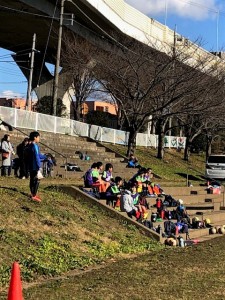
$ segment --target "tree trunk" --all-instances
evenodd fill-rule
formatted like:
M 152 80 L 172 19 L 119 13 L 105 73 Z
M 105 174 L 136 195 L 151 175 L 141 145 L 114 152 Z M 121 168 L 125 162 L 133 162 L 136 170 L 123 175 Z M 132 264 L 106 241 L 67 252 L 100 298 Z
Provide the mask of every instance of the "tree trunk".
M 129 154 L 134 154 L 136 148 L 136 144 L 137 130 L 136 130 L 132 127 L 130 128 L 129 129 L 129 136 L 128 141 L 127 156 L 128 157 L 131 155 Z
M 163 159 L 164 155 L 164 136 L 165 138 L 164 130 L 164 126 L 165 128 L 164 122 L 163 120 L 159 120 L 158 123 L 158 131 L 159 129 L 158 136 L 158 145 L 157 154 L 157 158 L 162 159 Z
M 206 161 L 211 154 L 211 153 L 212 149 L 211 151 L 212 142 L 213 138 L 212 140 L 212 136 L 208 136 L 207 134 L 206 139 L 207 139 L 206 150 Z
M 184 152 L 184 159 L 185 161 L 189 161 L 190 151 L 190 146 L 192 142 L 193 138 L 192 140 L 187 134 L 186 138 L 186 142 Z
M 82 104 L 80 100 L 79 101 L 79 96 L 76 96 L 75 106 L 74 119 L 74 120 L 79 121 L 81 121 L 81 116 Z
M 122 130 L 124 122 L 124 117 L 120 106 L 118 107 L 117 118 L 117 129 Z

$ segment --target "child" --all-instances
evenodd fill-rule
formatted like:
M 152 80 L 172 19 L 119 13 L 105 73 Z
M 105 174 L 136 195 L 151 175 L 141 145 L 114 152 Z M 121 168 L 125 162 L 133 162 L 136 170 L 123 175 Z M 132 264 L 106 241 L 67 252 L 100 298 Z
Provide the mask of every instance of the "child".
M 86 173 L 85 173 L 83 177 L 84 179 L 84 186 L 88 188 L 91 187 L 92 187 L 93 183 L 94 183 L 93 181 L 92 172 L 96 167 L 96 163 L 93 163 Z
M 145 177 L 146 169 L 144 168 L 142 168 L 139 172 L 137 176 L 135 177 L 134 181 L 136 182 L 137 186 L 137 190 L 140 194 L 143 190 L 143 187 L 146 186 L 146 181 Z
M 140 166 L 138 162 L 138 159 L 132 154 L 131 154 L 128 160 L 128 164 L 127 167 L 130 168 L 139 168 Z
M 101 175 L 100 175 L 103 169 L 103 165 L 102 162 L 98 162 L 95 164 L 95 168 L 93 168 L 91 175 L 93 180 L 93 184 L 94 183 L 99 185 L 99 191 L 102 195 L 100 196 L 104 197 L 103 196 L 106 191 L 106 189 L 109 185 L 109 183 L 102 180 Z
M 151 182 L 151 180 L 153 177 L 152 169 L 151 168 L 147 168 L 146 170 L 145 177 L 147 183 Z
M 121 196 L 121 190 L 120 190 L 123 184 L 123 181 L 121 177 L 117 176 L 114 183 L 110 183 L 112 184 L 107 188 L 105 196 L 106 198 L 106 204 L 108 205 L 112 204 L 112 205 L 115 209 L 119 210 L 120 206 L 120 202 L 119 200 Z
M 137 184 L 133 183 L 130 188 L 131 192 L 131 198 L 132 196 L 134 206 L 138 208 L 138 211 L 142 214 L 140 215 L 144 218 L 146 215 L 147 210 L 145 206 L 141 204 L 144 204 L 140 202 L 141 198 L 139 193 L 137 191 L 136 185 Z
M 41 160 L 46 159 L 46 156 L 41 154 L 40 151 L 38 144 L 40 140 L 40 136 L 39 132 L 35 131 L 30 133 L 30 137 L 29 137 L 31 142 L 28 147 L 29 147 L 28 151 L 29 165 L 28 164 L 30 175 L 30 183 L 31 199 L 38 202 L 42 202 L 41 201 L 40 197 L 37 195 L 37 191 L 39 186 L 40 179 L 39 181 L 38 175 L 38 171 L 40 171 L 41 165 Z
M 102 175 L 102 180 L 110 184 L 112 182 L 113 178 L 112 174 L 113 166 L 112 164 L 108 163 L 107 163 L 105 167 L 105 169 Z

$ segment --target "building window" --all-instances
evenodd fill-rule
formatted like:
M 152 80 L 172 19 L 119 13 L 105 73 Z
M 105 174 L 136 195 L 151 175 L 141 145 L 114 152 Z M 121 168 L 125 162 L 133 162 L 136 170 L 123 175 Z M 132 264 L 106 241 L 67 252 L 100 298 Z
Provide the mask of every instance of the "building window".
M 104 111 L 104 107 L 100 106 L 96 106 L 96 111 Z

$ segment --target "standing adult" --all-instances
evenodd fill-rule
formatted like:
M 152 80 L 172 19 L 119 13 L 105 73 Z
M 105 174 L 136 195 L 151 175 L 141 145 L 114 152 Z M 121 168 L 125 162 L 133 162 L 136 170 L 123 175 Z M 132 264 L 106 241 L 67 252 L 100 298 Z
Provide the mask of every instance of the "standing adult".
M 1 141 L 2 159 L 2 170 L 1 175 L 4 176 L 9 176 L 11 175 L 12 163 L 12 155 L 15 154 L 13 150 L 12 143 L 11 145 L 10 139 L 10 135 L 6 134 L 5 134 Z
M 39 132 L 35 131 L 30 133 L 29 140 L 30 138 L 30 143 L 28 147 L 26 155 L 28 155 L 28 166 L 30 174 L 30 183 L 31 199 L 38 202 L 42 202 L 40 198 L 37 194 L 38 189 L 40 180 L 39 176 L 39 172 L 41 167 L 41 160 L 46 159 L 46 156 L 41 154 L 40 151 L 38 144 L 40 140 L 40 136 Z
M 19 161 L 19 178 L 24 179 L 28 176 L 27 175 L 25 169 L 24 152 L 24 150 L 28 143 L 28 137 L 24 138 L 23 142 L 18 145 L 17 148 L 16 148 Z

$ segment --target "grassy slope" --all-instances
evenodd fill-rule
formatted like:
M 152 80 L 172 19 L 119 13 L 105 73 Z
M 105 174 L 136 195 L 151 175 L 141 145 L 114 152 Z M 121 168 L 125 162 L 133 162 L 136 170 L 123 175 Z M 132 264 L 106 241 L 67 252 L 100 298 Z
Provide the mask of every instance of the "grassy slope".
M 89 206 L 79 200 L 71 197 L 60 192 L 52 185 L 48 186 L 47 180 L 43 180 L 40 190 L 40 196 L 44 199 L 42 203 L 33 202 L 27 198 L 28 188 L 28 182 L 11 178 L 5 180 L 0 177 L 0 217 L 1 221 L 0 234 L 0 284 L 2 288 L 8 283 L 10 267 L 15 260 L 21 263 L 23 279 L 29 281 L 46 277 L 58 275 L 73 269 L 78 269 L 97 264 L 111 257 L 118 257 L 128 254 L 140 252 L 144 252 L 160 248 L 162 246 L 142 235 L 132 226 L 119 223 L 103 211 L 94 206 Z

